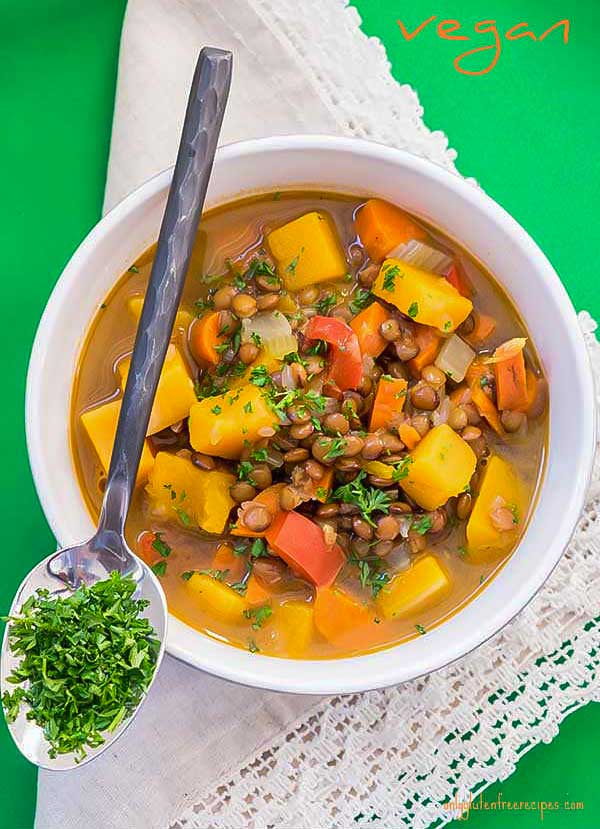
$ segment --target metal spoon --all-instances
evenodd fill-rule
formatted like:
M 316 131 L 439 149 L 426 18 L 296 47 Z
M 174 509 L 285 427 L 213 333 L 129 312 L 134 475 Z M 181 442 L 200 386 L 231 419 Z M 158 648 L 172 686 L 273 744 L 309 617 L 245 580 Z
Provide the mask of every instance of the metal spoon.
M 164 652 L 167 624 L 167 610 L 164 592 L 152 571 L 130 551 L 124 536 L 124 528 L 157 385 L 171 335 L 204 202 L 231 81 L 232 53 L 205 47 L 200 54 L 192 83 L 174 172 L 137 334 L 121 408 L 97 533 L 88 542 L 54 553 L 35 567 L 20 585 L 10 610 L 11 615 L 16 614 L 25 600 L 39 588 L 46 588 L 55 594 L 68 594 L 83 583 L 90 584 L 108 577 L 112 570 L 134 578 L 138 585 L 136 596 L 150 601 L 145 613 L 153 626 L 161 645 L 154 675 L 155 679 Z M 32 762 L 41 767 L 57 770 L 66 770 L 93 760 L 117 739 L 137 714 L 139 708 L 113 732 L 104 734 L 105 742 L 97 748 L 86 748 L 87 757 L 76 765 L 74 754 L 62 754 L 53 759 L 48 756 L 48 744 L 40 727 L 26 719 L 24 709 L 8 727 L 17 747 Z M 20 660 L 8 651 L 8 624 L 4 632 L 1 661 L 1 691 L 15 688 L 7 682 L 7 677 Z

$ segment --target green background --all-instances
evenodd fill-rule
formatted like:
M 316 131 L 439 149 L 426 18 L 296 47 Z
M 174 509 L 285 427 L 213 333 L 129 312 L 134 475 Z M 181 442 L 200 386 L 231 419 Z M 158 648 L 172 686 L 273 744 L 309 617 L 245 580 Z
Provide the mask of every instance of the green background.
M 446 6 L 432 0 L 355 0 L 367 34 L 382 38 L 397 78 L 417 88 L 429 127 L 444 130 L 451 145 L 459 150 L 458 169 L 474 178 L 527 228 L 556 266 L 576 306 L 600 317 L 595 268 L 600 239 L 597 195 L 600 185 L 597 139 L 600 129 L 600 98 L 597 91 L 600 8 L 598 0 L 456 0 Z M 1 243 L 4 288 L 2 336 L 4 401 L 0 414 L 4 439 L 2 512 L 4 572 L 0 585 L 0 609 L 7 609 L 19 580 L 33 564 L 52 549 L 53 540 L 37 502 L 27 462 L 23 422 L 23 403 L 27 362 L 35 329 L 50 291 L 73 250 L 100 216 L 109 141 L 121 22 L 126 0 L 0 0 L 0 156 L 3 160 Z M 600 796 L 597 790 L 597 736 L 600 731 L 600 707 L 589 705 L 566 720 L 552 745 L 537 747 L 521 761 L 514 776 L 488 790 L 487 798 L 532 799 L 585 801 L 585 812 L 547 814 L 543 825 L 587 827 L 600 824 Z M 496 69 L 482 77 L 460 75 L 451 64 L 459 53 L 491 42 L 491 36 L 473 34 L 475 20 L 497 19 L 501 31 L 525 19 L 538 34 L 569 13 L 572 32 L 568 46 L 554 33 L 541 43 L 526 39 L 504 44 Z M 15 751 L 3 723 L 0 727 L 0 825 L 5 829 L 30 829 L 35 803 L 35 771 Z M 435 33 L 436 20 L 411 42 L 404 41 L 396 21 L 399 16 L 410 30 L 432 14 L 460 19 L 470 43 L 442 42 Z M 535 825 L 540 817 L 523 812 L 510 817 L 497 813 L 471 815 L 470 823 L 482 827 Z M 486 66 L 490 52 L 478 56 L 479 66 Z

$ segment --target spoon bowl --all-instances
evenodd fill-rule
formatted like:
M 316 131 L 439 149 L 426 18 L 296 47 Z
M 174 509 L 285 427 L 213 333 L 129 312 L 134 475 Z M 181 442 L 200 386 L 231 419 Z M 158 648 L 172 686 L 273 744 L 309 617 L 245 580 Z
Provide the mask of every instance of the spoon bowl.
M 147 600 L 149 604 L 143 614 L 149 620 L 160 643 L 160 647 L 152 679 L 142 698 L 141 705 L 146 697 L 156 677 L 164 653 L 167 623 L 167 608 L 164 592 L 152 570 L 125 546 L 122 551 L 125 557 L 125 569 L 116 566 L 105 556 L 98 556 L 92 545 L 96 537 L 89 542 L 61 550 L 41 561 L 23 580 L 18 589 L 9 612 L 11 616 L 17 614 L 24 601 L 39 589 L 46 589 L 54 596 L 69 596 L 72 592 L 72 586 L 53 573 L 57 566 L 63 567 L 70 563 L 78 562 L 79 572 L 83 574 L 77 586 L 83 582 L 89 584 L 108 577 L 111 571 L 118 570 L 123 575 L 129 575 L 138 583 L 134 598 Z M 133 720 L 135 713 L 124 719 L 114 731 L 104 733 L 104 742 L 96 748 L 86 747 L 86 756 L 79 760 L 74 753 L 60 754 L 52 759 L 48 753 L 49 745 L 40 727 L 26 717 L 26 710 L 22 708 L 17 718 L 7 725 L 11 736 L 22 753 L 29 761 L 42 768 L 64 771 L 86 764 L 101 754 L 123 733 Z M 7 678 L 18 665 L 22 657 L 13 656 L 8 646 L 8 623 L 4 631 L 0 669 L 1 674 L 0 689 L 1 693 L 14 690 L 15 686 L 8 682 Z M 109 564 L 110 570 L 102 569 Z

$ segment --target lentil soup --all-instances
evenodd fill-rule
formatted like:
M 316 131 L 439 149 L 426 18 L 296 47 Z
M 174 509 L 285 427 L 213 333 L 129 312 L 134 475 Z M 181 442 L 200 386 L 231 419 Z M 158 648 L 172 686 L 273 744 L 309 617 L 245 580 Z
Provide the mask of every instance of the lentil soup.
M 547 428 L 547 388 L 534 347 L 516 310 L 491 275 L 445 234 L 384 201 L 327 193 L 286 191 L 238 201 L 207 213 L 203 218 L 152 413 L 126 532 L 130 547 L 154 568 L 164 587 L 171 613 L 206 634 L 257 653 L 296 658 L 331 658 L 376 650 L 424 633 L 473 598 L 515 548 L 527 522 L 542 469 Z M 71 444 L 80 485 L 93 518 L 98 516 L 127 369 L 154 250 L 150 249 L 130 267 L 98 310 L 81 353 L 72 395 Z

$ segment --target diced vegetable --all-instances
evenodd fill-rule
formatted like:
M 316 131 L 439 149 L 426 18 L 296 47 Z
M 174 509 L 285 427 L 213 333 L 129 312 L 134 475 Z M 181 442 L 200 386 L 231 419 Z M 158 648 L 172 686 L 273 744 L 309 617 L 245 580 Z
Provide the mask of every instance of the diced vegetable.
M 461 296 L 455 288 L 444 278 L 409 265 L 398 259 L 385 259 L 372 289 L 373 293 L 394 305 L 402 312 L 418 323 L 433 326 L 445 334 L 450 334 L 466 319 L 473 307 L 470 300 Z
M 236 624 L 240 622 L 248 605 L 244 597 L 224 583 L 207 574 L 194 573 L 185 583 L 188 589 L 194 593 L 198 606 L 206 613 L 216 617 L 227 623 Z
M 360 384 L 363 372 L 361 352 L 357 336 L 350 326 L 342 320 L 336 317 L 314 316 L 309 321 L 304 332 L 307 340 L 322 339 L 330 345 L 329 366 L 329 376 L 341 390 L 354 389 Z
M 237 556 L 230 544 L 223 543 L 219 545 L 213 558 L 211 568 L 213 571 L 225 574 L 227 582 L 237 582 L 243 575 L 245 568 L 245 562 L 243 556 Z
M 344 276 L 347 270 L 347 266 L 337 234 L 332 222 L 324 213 L 314 211 L 300 217 L 267 234 L 267 243 L 277 263 L 279 272 L 288 291 L 297 291 L 311 284 L 338 279 Z
M 496 398 L 499 410 L 521 410 L 527 407 L 528 402 L 527 379 L 523 352 L 522 348 L 518 350 L 514 349 L 509 355 L 493 364 L 496 382 Z M 497 349 L 494 356 L 498 353 L 499 349 Z
M 260 492 L 251 502 L 256 503 L 266 507 L 274 519 L 281 511 L 279 496 L 281 491 L 286 485 L 285 483 L 278 483 L 270 486 Z M 245 526 L 241 517 L 238 517 L 236 527 L 231 531 L 232 535 L 250 537 L 265 537 L 266 531 L 257 532 L 249 529 Z M 239 515 L 243 516 L 241 509 Z
M 403 410 L 407 392 L 407 380 L 400 378 L 396 379 L 383 374 L 378 383 L 372 409 L 369 428 L 373 431 L 392 425 L 394 421 Z
M 294 658 L 300 658 L 304 656 L 313 638 L 314 633 L 313 608 L 307 604 L 297 601 L 289 601 L 277 606 L 274 613 L 274 618 L 277 634 L 277 643 L 287 656 Z
M 227 336 L 226 332 L 221 333 L 220 312 L 208 312 L 195 321 L 191 329 L 189 342 L 191 351 L 194 358 L 199 364 L 207 363 L 211 365 L 217 365 L 220 360 L 220 355 L 217 349 L 227 341 Z
M 408 467 L 408 475 L 399 482 L 403 490 L 420 506 L 429 511 L 444 505 L 448 499 L 461 493 L 468 486 L 475 469 L 476 457 L 470 446 L 445 423 L 431 429 L 420 441 L 410 455 L 412 461 Z
M 293 570 L 316 586 L 326 586 L 332 583 L 346 560 L 338 545 L 326 546 L 322 529 L 314 522 L 297 512 L 281 512 L 266 532 L 267 543 Z
M 412 376 L 419 380 L 422 370 L 425 366 L 433 364 L 442 344 L 443 339 L 439 332 L 433 327 L 421 325 L 414 325 L 414 336 L 416 343 L 419 347 L 419 352 L 415 357 L 408 361 L 408 366 Z
M 415 267 L 440 275 L 444 275 L 452 265 L 453 257 L 422 242 L 413 239 L 408 242 L 401 244 L 389 251 L 386 258 L 390 258 L 399 259 Z M 455 285 L 459 291 L 459 287 Z
M 469 367 L 475 358 L 476 355 L 472 348 L 461 339 L 458 335 L 454 334 L 444 342 L 436 359 L 435 364 L 438 368 L 446 373 L 449 378 L 456 382 L 461 382 L 464 378 Z
M 493 364 L 504 361 L 513 357 L 522 352 L 527 341 L 527 338 L 517 337 L 506 341 L 496 348 L 492 356 L 485 359 L 485 364 Z
M 495 455 L 488 459 L 480 487 L 467 526 L 467 547 L 469 560 L 477 562 L 491 560 L 506 552 L 515 542 L 521 531 L 526 501 L 523 484 L 511 465 L 505 460 Z M 502 530 L 498 528 L 507 510 L 512 514 L 512 521 L 508 521 L 509 529 Z
M 376 601 L 378 607 L 385 618 L 390 619 L 405 617 L 431 608 L 438 604 L 446 597 L 450 590 L 450 578 L 441 564 L 433 554 L 426 554 L 411 565 L 408 569 L 397 574 L 391 581 L 379 594 Z
M 328 587 L 317 590 L 314 606 L 314 624 L 319 633 L 328 641 L 338 647 L 356 649 L 367 647 L 373 643 L 377 630 L 377 625 L 374 621 L 375 613 L 363 602 L 349 595 L 338 587 Z
M 379 330 L 381 323 L 388 319 L 390 315 L 388 311 L 379 303 L 375 301 L 365 308 L 350 321 L 350 326 L 355 333 L 358 339 L 361 354 L 376 358 L 385 350 L 389 343 L 381 335 Z
M 197 526 L 211 533 L 222 533 L 234 503 L 228 491 L 236 480 L 233 475 L 218 470 L 208 471 L 202 470 L 193 465 L 189 459 L 166 452 L 158 452 L 146 489 L 150 499 L 153 514 L 165 520 L 177 520 L 185 528 Z
M 148 436 L 155 434 L 188 416 L 191 407 L 196 401 L 196 397 L 193 384 L 184 361 L 179 350 L 175 345 L 171 344 L 168 348 L 153 405 L 147 431 Z M 121 387 L 124 391 L 130 364 L 130 357 L 119 362 L 117 369 L 120 376 Z
M 400 439 L 405 445 L 408 450 L 411 451 L 417 446 L 421 439 L 421 434 L 411 425 L 407 423 L 401 423 L 398 428 L 398 434 Z
M 321 478 L 313 481 L 313 493 L 312 498 L 323 503 L 327 502 L 334 480 L 334 469 L 331 467 L 325 469 Z
M 81 422 L 95 450 L 97 456 L 105 472 L 108 473 L 121 405 L 121 400 L 114 400 L 84 412 L 81 416 Z M 154 459 L 148 440 L 145 440 L 137 476 L 137 484 L 146 482 L 154 463 Z
M 412 240 L 421 241 L 427 239 L 427 233 L 400 209 L 380 199 L 369 199 L 360 209 L 356 215 L 355 226 L 362 243 L 369 255 L 374 261 L 379 262 L 386 258 L 393 249 Z
M 242 320 L 241 343 L 251 342 L 264 349 L 260 360 L 269 359 L 282 360 L 284 356 L 298 350 L 298 342 L 292 331 L 290 323 L 281 311 L 256 313 L 253 317 Z
M 470 298 L 472 294 L 472 289 L 462 269 L 455 263 L 453 263 L 445 277 L 450 284 L 463 296 L 467 298 Z
M 201 400 L 191 407 L 189 419 L 190 444 L 196 451 L 215 456 L 232 459 L 239 458 L 246 446 L 261 439 L 260 430 L 269 427 L 278 428 L 277 418 L 265 398 L 261 388 L 251 383 L 230 392 Z
M 496 321 L 492 316 L 484 314 L 480 312 L 473 312 L 474 322 L 474 327 L 470 334 L 466 335 L 466 339 L 473 345 L 479 345 L 489 338 L 494 332 L 496 328 Z
M 466 379 L 469 384 L 471 395 L 471 400 L 476 407 L 481 417 L 485 418 L 489 424 L 499 436 L 504 437 L 505 433 L 498 411 L 495 405 L 485 392 L 481 386 L 481 378 L 486 372 L 486 366 L 479 360 L 475 360 L 471 365 L 468 370 Z
M 263 604 L 271 599 L 271 594 L 259 582 L 253 574 L 251 574 L 246 583 L 246 591 L 244 597 L 248 605 L 259 605 Z
M 547 382 L 542 378 L 538 378 L 530 368 L 526 368 L 527 397 L 527 402 L 525 406 L 519 410 L 525 412 L 529 418 L 535 418 L 540 416 L 546 407 L 547 399 Z

